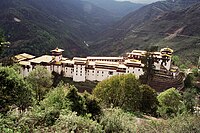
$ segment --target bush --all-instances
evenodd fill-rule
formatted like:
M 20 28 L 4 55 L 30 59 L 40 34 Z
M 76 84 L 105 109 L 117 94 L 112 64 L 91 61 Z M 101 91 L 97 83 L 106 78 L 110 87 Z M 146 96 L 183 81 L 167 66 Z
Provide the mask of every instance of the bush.
M 139 127 L 137 132 L 142 133 L 161 133 L 195 133 L 199 133 L 200 131 L 200 121 L 199 123 L 200 117 L 198 116 L 191 115 L 185 114 L 187 115 L 179 115 L 176 117 L 172 119 L 164 120 L 154 120 L 148 121 L 144 124 Z
M 140 89 L 142 93 L 142 98 L 141 102 L 140 111 L 141 112 L 151 115 L 155 115 L 154 116 L 158 113 L 156 113 L 158 105 L 157 95 L 156 91 L 149 86 L 147 85 L 142 85 L 141 84 Z
M 94 119 L 98 119 L 98 118 L 102 112 L 101 108 L 99 104 L 99 100 L 98 100 L 92 95 L 86 92 L 83 93 L 83 98 L 85 99 L 86 111 L 87 114 L 91 114 L 93 119 L 96 120 Z
M 106 133 L 130 133 L 135 132 L 136 128 L 136 118 L 133 114 L 127 113 L 126 114 L 123 110 L 116 108 L 113 109 L 109 109 L 105 110 L 104 111 L 103 115 L 104 114 L 101 118 L 100 120 L 100 124 L 102 125 L 104 130 L 105 130 Z
M 5 116 L 0 115 L 0 131 L 9 132 L 50 132 L 48 133 L 55 132 L 55 131 L 60 133 L 73 132 L 81 132 L 98 133 L 103 132 L 102 127 L 102 126 L 95 121 L 92 120 L 86 117 L 77 116 L 77 114 L 66 109 L 58 110 L 56 110 L 48 108 L 48 110 L 42 110 L 36 107 L 31 110 L 26 112 L 21 112 L 16 109 L 15 109 L 11 111 Z
M 50 127 L 50 130 L 48 129 L 49 132 L 53 132 L 54 131 L 62 133 L 73 132 L 86 133 L 99 133 L 103 132 L 102 127 L 102 126 L 95 121 L 89 119 L 85 117 L 77 116 L 76 113 L 70 113 L 66 114 L 65 112 L 62 112 L 59 118 L 56 122 L 54 126 Z
M 185 80 L 184 79 L 184 84 L 186 88 L 190 88 L 194 86 L 193 82 L 194 80 L 194 75 L 192 74 L 188 74 Z
M 194 108 L 197 102 L 197 98 L 196 100 L 197 94 L 194 88 L 189 88 L 188 90 L 187 88 L 185 92 L 183 92 L 183 97 L 182 95 L 183 99 L 183 102 L 184 106 L 183 110 L 184 109 L 183 111 L 189 113 L 193 113 L 194 112 Z
M 147 114 L 156 115 L 157 106 L 158 104 L 157 95 L 156 91 L 151 88 L 150 86 L 146 85 L 141 85 L 139 81 L 137 80 L 133 74 L 128 74 L 126 75 L 120 75 L 114 76 L 110 78 L 99 83 L 93 91 L 93 95 L 99 99 L 101 104 L 106 107 L 118 107 L 123 109 L 127 111 L 139 111 Z
M 15 105 L 16 106 L 23 110 L 32 104 L 32 94 L 30 89 L 27 83 L 23 80 L 22 76 L 17 73 L 14 69 L 7 67 L 0 67 L 0 113 L 5 112 L 7 112 L 10 108 L 9 106 Z
M 70 110 L 74 111 L 72 112 L 77 112 L 78 115 L 84 115 L 86 114 L 86 110 L 85 99 L 79 94 L 77 89 L 73 86 L 71 86 L 70 88 L 69 86 L 67 93 L 65 97 L 65 100 L 68 102 L 65 102 L 69 104 L 65 105 L 70 108 Z
M 40 102 L 41 107 L 44 108 L 54 108 L 59 110 L 60 109 L 66 108 L 66 104 L 65 97 L 67 93 L 69 87 L 64 85 L 60 85 L 56 88 L 55 88 L 48 93 L 45 97 L 43 101 Z
M 32 87 L 32 91 L 33 91 L 35 95 L 35 99 L 39 102 L 43 99 L 46 94 L 50 91 L 50 87 L 51 88 L 53 83 L 52 82 L 52 76 L 51 74 L 45 67 L 41 66 L 36 66 L 36 67 L 33 71 L 32 70 L 29 74 L 26 78 L 26 79 L 31 86 Z
M 91 114 L 92 118 L 94 119 L 100 115 L 101 113 L 101 108 L 98 101 L 95 97 L 90 94 L 86 92 L 82 94 L 78 93 L 77 89 L 73 86 L 66 86 L 61 84 L 56 88 L 48 93 L 43 101 L 40 102 L 42 109 L 46 109 L 51 108 L 58 110 L 63 109 L 68 109 L 74 112 L 77 112 L 78 115 L 82 115 Z
M 99 99 L 101 103 L 107 107 L 119 107 L 126 110 L 133 111 L 137 111 L 139 110 L 140 102 L 142 98 L 142 96 L 139 85 L 140 85 L 139 81 L 137 80 L 133 74 L 129 74 L 125 75 L 120 75 L 114 76 L 99 83 L 93 91 L 93 95 Z
M 159 103 L 158 112 L 159 112 L 162 117 L 163 115 L 163 117 L 176 115 L 179 111 L 181 106 L 182 106 L 182 97 L 180 93 L 174 88 L 170 88 L 172 89 L 169 89 L 159 94 L 157 98 L 158 98 Z
M 58 110 L 54 110 L 46 114 L 44 118 L 44 122 L 46 125 L 44 126 L 53 126 L 56 121 L 59 117 L 60 116 L 60 112 Z

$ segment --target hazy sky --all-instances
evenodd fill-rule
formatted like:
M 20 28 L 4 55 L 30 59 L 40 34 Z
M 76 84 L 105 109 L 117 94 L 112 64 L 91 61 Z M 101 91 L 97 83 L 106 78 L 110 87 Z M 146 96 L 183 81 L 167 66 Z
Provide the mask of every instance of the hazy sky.
M 131 1 L 135 3 L 150 3 L 158 1 L 162 1 L 160 0 L 116 0 L 119 1 Z

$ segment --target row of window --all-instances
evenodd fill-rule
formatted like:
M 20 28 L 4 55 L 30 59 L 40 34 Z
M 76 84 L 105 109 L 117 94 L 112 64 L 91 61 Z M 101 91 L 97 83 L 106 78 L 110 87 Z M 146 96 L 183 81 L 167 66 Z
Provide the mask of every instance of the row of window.
M 103 71 L 97 71 L 97 77 L 98 75 L 98 74 L 102 74 L 103 77 L 103 74 L 107 74 Z M 110 75 L 113 75 L 113 71 L 108 71 L 109 76 Z M 87 70 L 88 74 L 88 77 L 90 75 L 90 71 L 92 70 Z M 93 69 L 92 72 L 93 73 L 92 76 L 94 76 L 95 71 Z M 83 71 L 80 71 L 80 76 L 82 76 Z M 72 74 L 74 69 L 71 69 L 71 74 Z M 78 70 L 76 70 L 76 75 L 78 75 Z M 127 73 L 130 73 L 130 71 L 127 71 Z M 140 69 L 137 70 L 140 71 Z M 66 67 L 66 69 L 67 69 L 67 68 Z M 66 71 L 67 73 L 67 70 Z M 134 74 L 134 71 L 133 72 Z
M 75 74 L 78 76 L 78 73 Z M 83 76 L 81 73 L 80 76 Z
M 76 67 L 76 70 L 78 70 L 78 67 Z M 83 70 L 83 68 L 80 68 L 80 70 Z
M 102 74 L 106 73 L 103 71 L 97 71 L 97 74 L 101 74 L 100 73 Z M 109 75 L 113 75 L 113 71 L 109 71 L 108 73 Z M 88 76 L 90 71 L 90 70 L 86 71 L 88 72 Z M 96 72 L 94 71 L 93 69 L 92 73 Z

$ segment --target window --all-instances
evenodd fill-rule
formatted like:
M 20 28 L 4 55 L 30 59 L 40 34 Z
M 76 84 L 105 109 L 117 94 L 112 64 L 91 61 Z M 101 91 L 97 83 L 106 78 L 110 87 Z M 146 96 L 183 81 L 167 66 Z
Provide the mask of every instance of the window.
M 113 75 L 113 72 L 111 71 L 109 71 L 109 75 Z
M 79 75 L 82 76 L 82 74 Z
M 137 70 L 140 71 L 140 69 Z
M 99 71 L 96 72 L 99 73 Z

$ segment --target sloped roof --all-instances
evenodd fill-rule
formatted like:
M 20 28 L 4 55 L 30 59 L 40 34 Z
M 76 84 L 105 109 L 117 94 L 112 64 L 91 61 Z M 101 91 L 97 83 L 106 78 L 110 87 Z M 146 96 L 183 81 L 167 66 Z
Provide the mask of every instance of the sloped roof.
M 139 53 L 144 54 L 148 51 L 140 50 L 134 50 L 130 53 Z
M 65 51 L 62 49 L 57 48 L 53 50 L 50 51 L 53 52 L 58 52 L 59 53 Z
M 64 60 L 66 61 L 61 61 L 61 63 L 68 64 L 74 64 L 74 61 L 70 60 Z
M 87 61 L 87 58 L 75 57 L 74 56 L 73 60 L 80 61 Z
M 168 51 L 172 53 L 175 52 L 170 48 L 164 48 L 160 50 L 161 52 Z
M 50 63 L 53 59 L 53 57 L 49 55 L 43 55 L 43 56 L 30 60 L 30 62 L 37 63 L 38 64 L 43 62 L 48 63 Z
M 94 59 L 100 60 L 98 59 L 103 60 L 110 60 L 123 59 L 123 57 L 94 57 L 90 56 L 86 58 L 89 60 L 93 59 L 96 60 Z
M 14 56 L 18 61 L 22 61 L 27 59 L 31 59 L 35 58 L 35 56 L 25 53 L 24 53 Z

